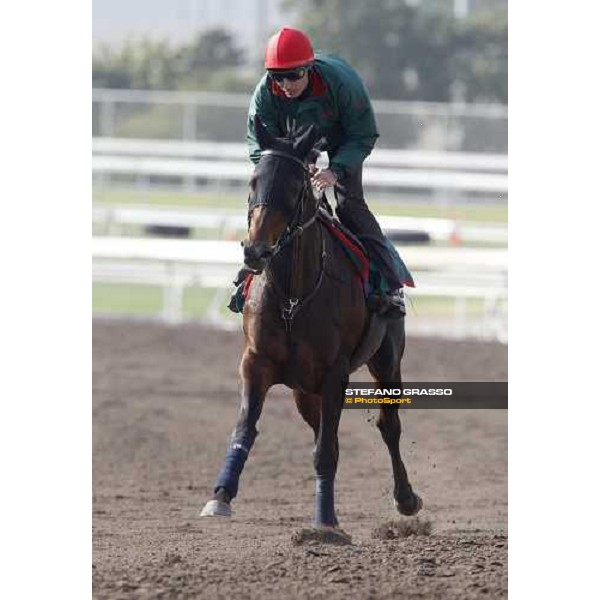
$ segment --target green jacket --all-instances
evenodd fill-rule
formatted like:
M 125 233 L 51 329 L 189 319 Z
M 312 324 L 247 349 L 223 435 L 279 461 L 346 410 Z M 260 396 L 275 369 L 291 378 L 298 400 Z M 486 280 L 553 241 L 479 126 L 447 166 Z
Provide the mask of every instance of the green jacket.
M 285 135 L 287 122 L 295 119 L 296 126 L 304 127 L 315 123 L 327 142 L 326 149 L 329 156 L 329 167 L 340 176 L 359 167 L 370 153 L 379 134 L 368 94 L 358 74 L 342 59 L 334 55 L 317 54 L 310 76 L 308 89 L 299 99 L 288 99 L 266 74 L 257 85 L 250 104 L 247 136 L 250 158 L 256 164 L 261 154 L 254 131 L 254 117 L 258 115 L 271 134 L 280 137 Z

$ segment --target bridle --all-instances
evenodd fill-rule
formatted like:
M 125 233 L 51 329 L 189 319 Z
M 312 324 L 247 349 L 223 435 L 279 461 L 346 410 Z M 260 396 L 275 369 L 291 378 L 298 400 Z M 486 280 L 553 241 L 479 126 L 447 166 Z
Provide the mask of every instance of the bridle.
M 326 257 L 325 236 L 321 236 L 322 243 L 319 273 L 317 280 L 312 290 L 301 298 L 291 297 L 284 292 L 274 276 L 270 263 L 273 258 L 284 248 L 302 236 L 304 232 L 316 223 L 320 211 L 323 195 L 318 198 L 316 204 L 314 212 L 306 222 L 301 222 L 304 211 L 304 201 L 311 184 L 307 165 L 300 159 L 293 155 L 280 150 L 269 149 L 261 151 L 261 156 L 277 156 L 292 161 L 302 168 L 304 181 L 296 207 L 295 213 L 273 246 L 273 250 L 268 259 L 264 270 L 269 284 L 283 303 L 281 314 L 286 326 L 286 331 L 290 333 L 293 318 L 316 294 L 322 284 Z M 293 269 L 297 258 L 298 246 L 294 244 L 291 265 L 291 280 L 293 280 Z M 265 201 L 254 202 L 249 208 L 248 220 L 253 209 L 257 206 L 269 204 Z
M 296 210 L 291 220 L 287 224 L 285 229 L 273 246 L 273 250 L 270 259 L 280 252 L 286 246 L 299 236 L 316 221 L 320 208 L 322 197 L 318 199 L 314 214 L 305 223 L 300 223 L 304 209 L 304 199 L 310 185 L 308 173 L 308 168 L 302 160 L 291 154 L 280 150 L 269 149 L 261 152 L 260 156 L 278 156 L 292 161 L 302 168 L 304 181 L 303 186 L 300 192 L 299 200 L 296 204 Z M 250 222 L 250 214 L 255 207 L 262 205 L 268 205 L 268 201 L 253 202 L 248 211 L 248 219 Z

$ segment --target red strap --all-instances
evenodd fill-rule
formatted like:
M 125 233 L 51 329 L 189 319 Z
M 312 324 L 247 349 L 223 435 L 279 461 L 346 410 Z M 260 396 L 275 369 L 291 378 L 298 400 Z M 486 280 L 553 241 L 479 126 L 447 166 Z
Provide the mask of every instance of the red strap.
M 251 274 L 247 275 L 244 281 L 243 296 L 246 301 L 248 300 L 250 291 L 251 284 L 254 276 L 251 272 Z
M 322 221 L 333 234 L 357 256 L 361 265 L 360 274 L 363 282 L 367 282 L 369 275 L 369 262 L 365 254 L 359 247 L 355 245 L 353 241 L 345 235 L 343 231 L 339 229 L 332 224 L 325 220 Z

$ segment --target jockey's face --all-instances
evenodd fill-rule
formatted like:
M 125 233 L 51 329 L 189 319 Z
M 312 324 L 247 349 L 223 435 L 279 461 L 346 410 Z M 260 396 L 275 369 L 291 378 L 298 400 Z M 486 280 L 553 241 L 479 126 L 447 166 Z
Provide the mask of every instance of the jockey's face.
M 294 81 L 287 79 L 283 79 L 282 81 L 278 81 L 277 84 L 283 91 L 288 98 L 297 98 L 304 92 L 308 85 L 309 78 L 308 71 L 304 76 Z

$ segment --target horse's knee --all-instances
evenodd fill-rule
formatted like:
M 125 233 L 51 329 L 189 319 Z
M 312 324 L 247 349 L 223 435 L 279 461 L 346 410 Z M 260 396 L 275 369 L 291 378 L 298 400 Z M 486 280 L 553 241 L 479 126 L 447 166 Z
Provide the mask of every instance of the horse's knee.
M 243 399 L 241 406 L 237 424 L 239 426 L 245 423 L 254 426 L 258 421 L 262 410 L 263 398 L 257 395 L 250 395 Z
M 231 448 L 238 447 L 247 453 L 249 453 L 258 435 L 258 431 L 255 425 L 249 425 L 245 423 L 240 425 L 236 426 L 231 436 Z
M 251 395 L 243 399 L 237 423 L 231 437 L 232 444 L 239 443 L 248 451 L 252 446 L 258 434 L 257 425 L 262 410 L 263 398 L 256 395 Z

